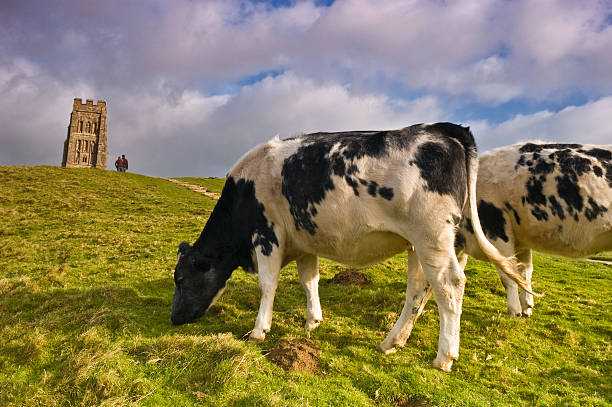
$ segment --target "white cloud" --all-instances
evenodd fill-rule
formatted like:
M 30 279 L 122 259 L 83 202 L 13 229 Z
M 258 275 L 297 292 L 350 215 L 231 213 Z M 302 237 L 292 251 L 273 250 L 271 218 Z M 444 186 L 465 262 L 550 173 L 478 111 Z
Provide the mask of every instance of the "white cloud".
M 33 165 L 42 164 L 57 165 L 61 164 L 64 140 L 66 136 L 74 95 L 94 95 L 93 90 L 85 84 L 75 83 L 67 86 L 58 82 L 41 72 L 36 66 L 20 58 L 9 64 L 0 65 L 0 122 L 2 126 L 0 133 L 0 165 Z
M 470 123 L 481 152 L 500 146 L 512 144 L 520 141 L 537 140 L 591 144 L 612 144 L 612 123 L 610 119 L 612 112 L 612 96 L 608 96 L 580 106 L 569 106 L 556 113 L 545 110 L 529 115 L 518 115 L 511 119 L 497 125 L 491 125 L 485 121 L 479 121 Z
M 206 97 L 198 92 L 188 91 L 175 95 L 160 86 L 145 93 L 115 93 L 108 99 L 108 138 L 109 160 L 120 154 L 126 154 L 130 160 L 130 169 L 136 172 L 160 176 L 196 176 L 223 175 L 240 156 L 250 148 L 275 136 L 287 137 L 306 132 L 398 128 L 418 122 L 439 120 L 447 115 L 434 97 L 424 97 L 410 102 L 394 100 L 379 94 L 354 94 L 345 86 L 333 83 L 318 83 L 289 72 L 242 88 L 239 94 Z M 74 96 L 97 94 L 95 90 L 82 86 L 66 87 L 52 81 L 42 73 L 26 73 L 27 69 L 14 67 L 0 69 L 0 122 L 6 123 L 1 135 L 2 145 L 11 147 L 0 150 L 0 165 L 12 165 L 59 164 Z
M 161 79 L 182 90 L 196 86 L 204 92 L 218 81 L 233 81 L 268 70 L 289 70 L 316 80 L 347 81 L 363 86 L 366 91 L 377 93 L 378 77 L 385 77 L 409 91 L 423 89 L 434 93 L 471 96 L 486 103 L 500 103 L 520 97 L 542 100 L 575 90 L 599 97 L 612 93 L 612 29 L 608 17 L 612 12 L 612 3 L 598 0 L 575 1 L 571 0 L 520 0 L 406 1 L 338 0 L 330 7 L 317 6 L 311 1 L 297 1 L 286 7 L 272 7 L 264 4 L 233 0 L 196 2 L 184 0 L 169 3 L 109 2 L 96 3 L 78 2 L 62 7 L 50 3 L 34 7 L 26 3 L 0 19 L 4 52 L 25 55 L 35 53 L 37 61 L 58 77 L 93 81 L 98 86 L 132 88 L 150 87 Z M 48 22 L 51 7 L 57 25 Z
M 230 97 L 225 96 L 210 115 L 194 116 L 182 123 L 181 137 L 165 141 L 163 132 L 153 128 L 147 136 L 150 144 L 163 143 L 163 148 L 159 148 L 167 158 L 149 162 L 152 152 L 140 154 L 137 149 L 131 149 L 141 163 L 143 172 L 154 174 L 189 175 L 223 175 L 242 154 L 252 147 L 277 135 L 284 138 L 307 132 L 373 129 L 400 128 L 418 121 L 435 121 L 446 115 L 435 99 L 430 97 L 415 100 L 411 102 L 398 102 L 383 95 L 369 94 L 353 94 L 347 87 L 332 83 L 318 83 L 291 73 L 286 73 L 273 78 L 269 77 L 260 82 L 243 88 L 241 92 Z M 170 111 L 166 108 L 152 111 L 151 121 L 167 121 L 163 112 Z

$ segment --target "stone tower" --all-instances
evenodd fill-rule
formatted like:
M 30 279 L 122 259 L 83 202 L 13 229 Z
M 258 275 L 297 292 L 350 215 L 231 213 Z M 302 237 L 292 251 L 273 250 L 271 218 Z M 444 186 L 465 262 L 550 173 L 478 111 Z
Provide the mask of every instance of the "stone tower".
M 99 100 L 95 105 L 91 99 L 87 99 L 84 105 L 81 98 L 75 98 L 68 128 L 67 138 L 64 143 L 64 148 L 62 162 L 62 167 L 81 168 L 107 168 L 107 160 L 108 156 L 107 145 L 106 122 L 106 102 Z

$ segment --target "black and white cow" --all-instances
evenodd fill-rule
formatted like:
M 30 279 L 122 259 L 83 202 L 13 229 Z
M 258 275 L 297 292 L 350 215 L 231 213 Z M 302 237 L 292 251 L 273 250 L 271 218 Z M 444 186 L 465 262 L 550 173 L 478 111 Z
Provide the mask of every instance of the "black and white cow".
M 309 134 L 285 140 L 274 139 L 253 149 L 242 157 L 230 172 L 220 198 L 200 236 L 194 244 L 180 243 L 174 277 L 176 285 L 171 318 L 174 325 L 190 322 L 204 314 L 222 293 L 231 274 L 239 266 L 258 273 L 261 296 L 259 312 L 249 339 L 261 342 L 271 327 L 273 301 L 281 267 L 296 259 L 300 280 L 306 292 L 307 306 L 305 330 L 313 329 L 323 320 L 318 291 L 318 256 L 353 266 L 363 266 L 372 264 L 404 251 L 412 244 L 415 250 L 409 250 L 409 262 L 423 265 L 409 268 L 406 302 L 400 318 L 379 349 L 388 354 L 405 344 L 416 318 L 433 288 L 440 315 L 440 333 L 438 351 L 434 366 L 448 372 L 458 355 L 460 317 L 465 278 L 454 251 L 455 232 L 467 198 L 474 209 L 478 159 L 473 137 L 469 129 L 448 123 L 411 126 L 400 130 Z M 505 258 L 484 238 L 475 208 L 471 213 L 477 238 L 492 261 L 526 288 L 526 283 L 513 269 L 512 259 Z
M 572 144 L 557 144 L 541 142 L 528 142 L 500 148 L 481 155 L 477 183 L 478 210 L 483 231 L 504 256 L 516 255 L 519 273 L 531 284 L 532 264 L 532 249 L 569 257 L 582 257 L 602 251 L 612 250 L 612 145 L 605 146 Z M 468 212 L 464 210 L 464 220 L 457 235 L 456 244 L 460 265 L 464 268 L 468 255 L 481 260 L 488 260 L 486 255 L 480 249 L 471 227 Z M 509 316 L 532 315 L 533 296 L 522 289 L 519 297 L 516 283 L 500 272 L 502 282 L 506 289 Z

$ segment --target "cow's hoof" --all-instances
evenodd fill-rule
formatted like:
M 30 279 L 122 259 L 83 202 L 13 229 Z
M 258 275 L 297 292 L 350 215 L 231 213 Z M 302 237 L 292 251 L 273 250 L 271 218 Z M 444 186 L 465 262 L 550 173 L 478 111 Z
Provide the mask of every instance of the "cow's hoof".
M 314 320 L 307 320 L 304 326 L 305 330 L 308 332 L 309 332 L 313 330 L 319 326 L 322 321 L 323 320 L 316 319 L 312 319 Z
M 388 346 L 383 345 L 383 343 L 382 343 L 376 347 L 376 351 L 377 350 L 385 355 L 392 354 L 398 351 L 400 347 L 396 345 Z
M 508 316 L 511 318 L 517 318 L 522 316 L 522 310 L 508 310 Z
M 262 330 L 253 330 L 249 336 L 249 341 L 252 342 L 258 343 L 264 341 L 266 334 L 266 332 Z
M 444 372 L 450 372 L 453 363 L 453 359 L 451 358 L 436 358 L 433 363 L 433 367 Z
M 532 315 L 532 308 L 528 308 L 525 310 L 523 310 L 522 315 L 523 317 L 530 318 Z

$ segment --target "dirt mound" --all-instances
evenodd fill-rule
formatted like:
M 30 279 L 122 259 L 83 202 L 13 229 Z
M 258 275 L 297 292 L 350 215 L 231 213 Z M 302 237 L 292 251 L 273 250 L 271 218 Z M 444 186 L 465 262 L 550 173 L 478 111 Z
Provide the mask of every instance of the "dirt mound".
M 332 278 L 326 281 L 329 283 L 345 285 L 369 285 L 373 282 L 364 274 L 358 271 L 348 269 L 342 271 L 337 274 Z
M 297 370 L 313 373 L 317 370 L 320 351 L 317 345 L 312 341 L 308 339 L 296 339 L 291 341 L 281 341 L 273 348 L 269 352 L 265 357 L 270 361 L 283 369 L 287 372 Z

